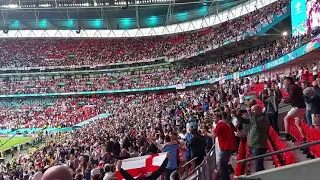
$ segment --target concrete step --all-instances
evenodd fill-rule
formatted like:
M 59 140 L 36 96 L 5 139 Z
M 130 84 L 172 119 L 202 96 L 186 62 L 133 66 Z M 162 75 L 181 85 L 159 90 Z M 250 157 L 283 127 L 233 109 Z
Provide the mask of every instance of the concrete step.
M 272 157 L 266 157 L 264 160 L 264 167 L 266 170 L 269 169 L 275 168 L 275 164 L 274 166 Z M 237 156 L 232 156 L 231 159 L 231 164 L 235 170 L 236 167 L 237 159 Z M 254 162 L 251 162 L 250 165 L 250 174 L 255 173 L 255 171 Z
M 275 167 L 275 165 L 274 165 L 272 157 L 268 157 L 264 158 L 264 166 L 265 170 L 270 169 L 276 168 Z M 257 172 L 255 170 L 254 161 L 252 161 L 250 165 L 250 174 Z
M 302 154 L 304 153 L 300 150 L 294 150 L 293 153 L 295 157 L 296 161 L 296 162 L 300 162 L 304 161 L 309 160 L 309 157 L 308 159 L 306 154 Z M 288 148 L 290 148 L 295 147 L 294 143 L 290 141 L 286 141 L 285 143 L 287 144 Z

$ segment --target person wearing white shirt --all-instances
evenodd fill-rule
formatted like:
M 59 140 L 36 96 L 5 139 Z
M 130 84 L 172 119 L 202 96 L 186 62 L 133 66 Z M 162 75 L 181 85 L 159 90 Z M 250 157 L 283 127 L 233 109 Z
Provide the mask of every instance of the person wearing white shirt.
M 238 152 L 238 150 L 240 143 L 241 139 L 245 136 L 245 132 L 240 121 L 239 121 L 235 115 L 236 114 L 235 110 L 232 110 L 231 113 L 232 120 L 232 124 L 236 127 L 237 131 L 235 132 L 236 146 L 236 152 Z
M 302 66 L 298 71 L 298 77 L 301 81 L 302 76 L 302 72 L 303 68 Z
M 240 92 L 238 92 L 239 96 L 239 102 L 240 104 L 244 104 L 245 102 L 245 97 L 244 99 L 245 93 L 243 92 L 238 91 Z
M 313 78 L 315 81 L 318 77 L 318 69 L 316 63 L 313 63 L 312 74 L 313 74 Z

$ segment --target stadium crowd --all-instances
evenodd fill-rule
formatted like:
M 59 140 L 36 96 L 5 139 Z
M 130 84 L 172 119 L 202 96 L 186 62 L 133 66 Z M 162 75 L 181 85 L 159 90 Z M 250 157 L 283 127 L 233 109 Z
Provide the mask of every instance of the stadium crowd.
M 81 78 L 77 77 L 71 77 L 59 79 L 42 79 L 34 77 L 27 81 L 19 79 L 11 79 L 0 82 L 1 87 L 0 92 L 2 94 L 18 94 L 39 93 L 62 92 L 77 92 L 86 91 L 109 90 L 140 88 L 173 85 L 182 83 L 199 81 L 234 73 L 234 72 L 243 71 L 268 62 L 288 53 L 307 42 L 318 33 L 313 34 L 315 35 L 309 35 L 294 37 L 288 37 L 271 42 L 258 47 L 253 48 L 244 52 L 239 52 L 238 54 L 210 65 L 204 66 L 200 66 L 187 69 L 181 67 L 179 68 L 171 69 L 161 72 L 149 74 L 145 74 L 126 76 L 111 76 L 105 77 L 102 75 L 95 77 L 85 77 Z
M 81 122 L 97 115 L 103 112 L 106 112 L 105 106 L 102 105 L 106 99 L 104 98 L 99 99 L 95 98 L 88 99 L 84 98 L 67 98 L 63 99 L 51 100 L 46 99 L 26 100 L 25 101 L 21 100 L 12 101 L 2 100 L 1 104 L 0 115 L 0 129 L 14 128 L 12 129 L 21 128 L 32 128 L 55 127 L 70 127 L 73 125 Z
M 98 65 L 102 64 L 130 62 L 152 59 L 165 56 L 169 59 L 193 54 L 211 47 L 211 46 L 223 44 L 225 42 L 240 37 L 251 29 L 255 29 L 256 25 L 263 21 L 272 21 L 274 13 L 283 14 L 282 8 L 288 5 L 288 0 L 281 1 L 277 1 L 267 6 L 240 17 L 207 29 L 178 35 L 141 38 L 113 39 L 31 39 L 5 39 L 0 42 L 0 55 L 1 53 L 0 63 L 1 67 L 21 67 L 56 66 L 91 65 Z
M 267 152 L 268 129 L 270 125 L 279 133 L 278 123 L 277 125 L 279 102 L 290 103 L 293 107 L 285 118 L 285 140 L 293 139 L 288 130 L 288 121 L 295 117 L 301 118 L 307 110 L 306 118 L 309 126 L 320 127 L 319 109 L 320 81 L 314 74 L 313 88 L 309 83 L 308 67 L 303 67 L 301 71 L 295 74 L 296 78 L 279 76 L 265 79 L 261 89 L 255 89 L 254 81 L 252 77 L 179 91 L 128 95 L 55 98 L 0 100 L 0 125 L 2 129 L 15 128 L 42 127 L 44 132 L 41 136 L 47 136 L 46 127 L 69 127 L 102 113 L 109 113 L 111 115 L 67 133 L 56 133 L 54 141 L 26 156 L 18 155 L 12 161 L 0 166 L 0 179 L 43 180 L 59 179 L 64 180 L 88 180 L 135 179 L 134 171 L 141 171 L 138 178 L 157 179 L 163 174 L 167 180 L 173 171 L 178 170 L 177 176 L 183 175 L 179 168 L 191 159 L 196 158 L 195 165 L 199 165 L 210 150 L 215 147 L 220 180 L 229 180 L 234 168 L 229 164 L 230 157 L 238 152 L 240 141 L 247 138 L 254 157 Z M 274 13 L 286 5 L 287 1 L 278 1 L 272 5 L 238 19 L 228 22 L 229 32 L 219 26 L 198 32 L 164 38 L 113 40 L 108 41 L 94 40 L 5 40 L 0 44 L 1 64 L 7 63 L 14 67 L 25 66 L 72 65 L 132 61 L 163 56 L 181 56 L 184 50 L 188 53 L 208 48 L 208 44 L 222 43 L 223 39 L 231 39 L 240 35 L 259 22 L 261 18 Z M 204 66 L 188 69 L 176 69 L 172 71 L 154 74 L 108 78 L 103 77 L 95 78 L 49 80 L 19 81 L 2 81 L 1 94 L 84 91 L 135 88 L 168 85 L 207 79 L 247 69 L 268 62 L 289 52 L 310 40 L 311 36 L 307 35 L 294 38 L 285 38 L 209 66 Z M 158 171 L 133 168 L 123 169 L 122 163 L 130 164 L 126 159 L 151 155 L 156 156 L 161 152 L 167 152 Z M 255 161 L 255 171 L 264 170 L 262 158 Z M 245 95 L 256 93 L 262 90 L 258 99 L 246 100 Z M 281 86 L 289 91 L 289 99 L 282 95 Z M 306 140 L 304 132 L 300 131 L 304 144 Z M 67 58 L 72 53 L 75 59 Z M 256 84 L 261 82 L 257 76 Z M 299 131 L 302 125 L 297 124 Z M 303 90 L 299 87 L 301 81 Z M 139 79 L 136 83 L 132 79 Z
M 252 150 L 254 156 L 266 153 L 267 149 L 267 135 L 270 124 L 277 132 L 276 116 L 281 99 L 292 104 L 295 110 L 297 101 L 302 99 L 303 103 L 311 103 L 311 114 L 317 114 L 317 99 L 320 95 L 317 88 L 320 84 L 319 80 L 315 81 L 313 89 L 302 91 L 292 92 L 293 88 L 299 88 L 299 71 L 295 74 L 298 78 L 286 78 L 274 81 L 267 79 L 262 89 L 260 99 L 263 104 L 257 105 L 258 100 L 245 101 L 245 93 L 257 92 L 253 85 L 252 78 L 211 85 L 194 89 L 169 93 L 125 95 L 117 96 L 107 96 L 68 98 L 61 98 L 50 100 L 35 100 L 28 102 L 30 100 L 18 100 L 10 103 L 2 102 L 3 106 L 10 107 L 5 112 L 17 104 L 22 104 L 20 108 L 34 104 L 41 107 L 49 103 L 55 103 L 54 107 L 63 109 L 64 104 L 71 108 L 61 114 L 62 118 L 58 121 L 70 122 L 66 126 L 72 125 L 84 119 L 73 118 L 74 105 L 79 104 L 81 108 L 86 105 L 94 112 L 92 116 L 105 112 L 113 114 L 69 133 L 56 135 L 61 141 L 53 141 L 47 146 L 26 157 L 18 155 L 12 163 L 7 163 L 2 169 L 1 175 L 3 179 L 17 178 L 22 179 L 60 179 L 104 179 L 104 180 L 131 176 L 133 169 L 122 169 L 122 162 L 128 163 L 124 159 L 162 152 L 169 152 L 159 171 L 145 172 L 144 176 L 157 177 L 164 173 L 165 179 L 169 179 L 169 175 L 190 159 L 197 157 L 196 165 L 199 165 L 206 154 L 213 146 L 215 140 L 217 154 L 217 163 L 219 167 L 219 175 L 222 180 L 228 180 L 233 170 L 227 163 L 232 154 L 237 152 L 240 141 L 247 135 L 249 146 Z M 278 87 L 290 88 L 288 102 Z M 256 172 L 263 170 L 263 160 L 256 160 L 255 165 Z M 45 119 L 36 119 L 33 124 L 40 124 L 48 122 L 49 116 Z M 250 122 L 247 126 L 248 120 L 242 116 L 244 112 L 249 113 Z M 0 119 L 4 122 L 18 123 L 15 119 Z M 59 176 L 59 171 L 68 172 L 64 178 Z M 284 139 L 289 140 L 290 136 L 286 135 Z M 20 120 L 21 125 L 28 122 Z M 19 115 L 19 111 L 10 111 Z M 44 113 L 50 112 L 51 106 Z M 304 70 L 301 74 L 305 74 L 308 70 Z M 305 109 L 305 105 L 297 108 Z M 57 124 L 46 125 L 53 127 Z M 314 91 L 314 96 L 309 92 Z M 84 116 L 81 112 L 80 118 Z

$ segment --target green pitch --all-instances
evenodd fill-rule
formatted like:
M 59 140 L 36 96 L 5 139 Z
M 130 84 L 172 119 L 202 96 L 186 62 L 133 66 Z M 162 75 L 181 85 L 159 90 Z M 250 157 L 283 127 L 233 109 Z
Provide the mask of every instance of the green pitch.
M 0 137 L 0 151 L 11 149 L 12 147 L 17 145 L 19 144 L 23 144 L 27 142 L 32 140 L 34 138 L 30 137 L 14 137 L 8 141 L 6 141 L 10 138 L 8 137 Z M 6 143 L 3 145 L 1 144 Z

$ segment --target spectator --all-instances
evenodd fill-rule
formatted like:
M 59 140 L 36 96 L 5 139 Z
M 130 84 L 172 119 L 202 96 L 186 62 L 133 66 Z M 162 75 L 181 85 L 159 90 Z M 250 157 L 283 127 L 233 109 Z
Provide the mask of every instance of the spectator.
M 222 120 L 222 114 L 220 113 L 215 113 L 214 117 L 214 121 L 216 124 L 216 126 L 212 134 L 210 133 L 206 133 L 206 135 L 211 137 L 213 138 L 218 137 L 219 147 L 221 151 L 220 150 L 219 157 L 219 169 L 220 179 L 223 180 L 230 180 L 229 169 L 228 162 L 235 149 L 234 134 L 229 124 L 226 122 Z
M 266 104 L 266 111 L 268 119 L 270 124 L 279 135 L 278 118 L 279 100 L 275 94 L 273 89 L 269 89 L 268 92 L 268 96 L 264 103 Z
M 238 120 L 238 118 L 236 116 L 236 111 L 234 108 L 231 112 L 232 122 L 235 128 L 236 128 L 235 137 L 235 144 L 236 152 L 238 152 L 238 150 L 241 140 L 243 140 L 245 136 L 245 134 L 242 122 Z
M 306 103 L 310 104 L 311 106 L 310 114 L 311 114 L 312 123 L 311 123 L 316 129 L 320 129 L 320 93 L 319 83 L 319 79 L 316 80 L 318 81 L 314 81 L 313 84 L 313 89 L 308 92 L 306 92 L 306 95 L 304 95 Z
M 306 112 L 305 116 L 307 121 L 307 124 L 310 126 L 312 126 L 312 115 L 311 117 L 312 111 L 311 113 L 312 108 L 311 97 L 312 99 L 315 95 L 314 91 L 312 87 L 310 87 L 310 83 L 308 81 L 304 81 L 302 84 L 303 93 L 306 105 Z
M 178 159 L 177 158 L 177 154 L 179 146 L 178 144 L 168 144 L 170 145 L 165 145 L 162 150 L 162 152 L 166 152 L 170 153 L 170 157 L 168 163 L 166 167 L 165 174 L 165 180 L 170 180 L 170 175 L 176 170 L 178 166 L 177 163 Z M 165 142 L 168 143 L 172 142 L 171 141 L 170 137 L 168 134 L 165 138 Z
M 205 137 L 202 136 L 197 133 L 199 132 L 195 129 L 192 129 L 190 133 L 191 133 L 192 137 L 190 141 L 187 145 L 187 147 L 191 148 L 191 159 L 196 158 L 198 158 L 195 161 L 195 165 L 196 167 L 201 164 L 206 154 L 205 147 L 206 149 L 206 142 Z
M 306 137 L 305 132 L 301 124 L 301 120 L 302 120 L 306 111 L 306 106 L 304 101 L 303 92 L 301 88 L 297 85 L 294 82 L 293 78 L 291 77 L 286 77 L 284 81 L 284 87 L 289 93 L 289 97 L 284 100 L 284 102 L 289 103 L 290 103 L 292 107 L 291 109 L 284 118 L 285 137 L 281 138 L 284 140 L 291 140 L 295 139 L 289 134 L 289 121 L 291 121 L 295 118 L 295 124 L 299 131 L 303 139 L 302 143 L 306 143 Z
M 317 63 L 313 63 L 312 73 L 313 75 L 313 80 L 315 81 L 318 77 L 318 68 L 316 64 Z
M 46 170 L 41 179 L 42 180 L 53 180 L 57 179 L 62 180 L 72 180 L 72 176 L 68 168 L 65 166 L 59 165 L 61 166 L 56 166 L 52 167 L 47 170 Z
M 305 81 L 309 81 L 309 71 L 307 66 L 304 66 L 302 73 L 302 80 Z
M 249 124 L 250 128 L 248 135 L 248 144 L 253 156 L 258 156 L 266 153 L 267 151 L 268 128 L 269 124 L 268 126 L 267 118 L 262 112 L 262 107 L 258 105 L 253 105 L 251 108 L 249 119 L 241 117 L 240 111 L 237 112 L 238 118 L 239 118 L 241 122 Z M 255 160 L 255 170 L 256 172 L 264 170 L 263 162 L 263 158 Z

